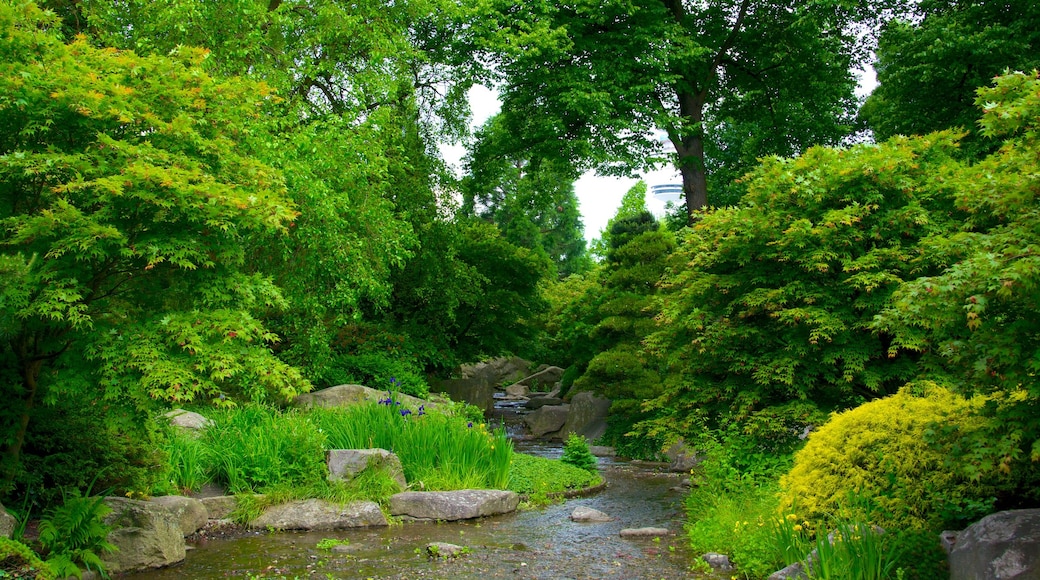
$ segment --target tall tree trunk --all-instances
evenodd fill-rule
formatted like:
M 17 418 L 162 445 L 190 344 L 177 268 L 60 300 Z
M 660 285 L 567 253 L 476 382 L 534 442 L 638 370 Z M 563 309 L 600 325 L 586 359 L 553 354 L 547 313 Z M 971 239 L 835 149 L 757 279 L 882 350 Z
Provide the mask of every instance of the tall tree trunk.
M 693 128 L 688 134 L 672 135 L 670 137 L 678 155 L 678 164 L 683 183 L 683 192 L 686 203 L 688 225 L 694 224 L 696 212 L 707 205 L 707 180 L 704 149 L 703 113 L 707 94 L 705 90 L 697 93 L 684 92 L 678 95 L 681 115 L 690 122 Z
M 40 370 L 44 361 L 39 358 L 25 359 L 19 358 L 19 365 L 22 376 L 23 390 L 22 408 L 15 435 L 5 451 L 2 463 L 4 468 L 0 478 L 0 489 L 6 489 L 17 474 L 21 451 L 24 445 L 31 413 L 34 406 L 38 391 Z

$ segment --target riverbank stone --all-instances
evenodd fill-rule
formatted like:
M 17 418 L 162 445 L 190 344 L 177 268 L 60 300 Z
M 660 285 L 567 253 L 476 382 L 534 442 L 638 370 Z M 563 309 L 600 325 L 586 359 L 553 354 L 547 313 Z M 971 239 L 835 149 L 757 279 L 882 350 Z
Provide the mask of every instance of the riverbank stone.
M 355 501 L 343 505 L 318 499 L 308 499 L 293 501 L 269 507 L 262 515 L 249 523 L 247 527 L 255 529 L 299 530 L 319 531 L 389 525 L 377 503 L 369 501 Z
M 949 554 L 950 580 L 972 580 L 978 578 L 997 580 L 1034 580 L 1040 577 L 1040 509 L 1027 509 L 998 512 L 987 516 L 957 534 Z
M 106 497 L 103 502 L 112 510 L 104 519 L 104 524 L 113 528 L 106 539 L 118 549 L 114 552 L 102 555 L 106 570 L 112 574 L 169 566 L 184 560 L 186 551 L 183 533 L 177 517 L 172 511 L 158 503 L 115 497 Z
M 567 422 L 570 408 L 570 405 L 564 404 L 562 405 L 546 405 L 529 414 L 524 417 L 524 421 L 531 436 L 536 438 L 549 436 L 559 438 L 559 432 Z
M 452 521 L 497 515 L 515 511 L 519 503 L 519 495 L 514 492 L 498 490 L 458 490 L 441 492 L 405 492 L 393 495 L 390 499 L 390 510 L 392 515 L 399 516 L 404 519 Z
M 654 537 L 669 536 L 674 533 L 670 530 L 665 528 L 655 527 L 646 527 L 642 528 L 628 528 L 620 530 L 620 537 Z
M 770 575 L 766 580 L 808 580 L 808 576 L 805 572 L 802 562 L 796 562 Z
M 372 449 L 332 449 L 327 452 L 327 464 L 330 480 L 350 480 L 366 469 L 386 469 L 402 490 L 407 488 L 407 483 L 401 462 L 397 455 L 384 449 L 376 448 Z
M 172 495 L 151 498 L 149 501 L 167 508 L 176 516 L 178 524 L 184 536 L 189 536 L 205 526 L 209 518 L 208 510 L 201 500 L 182 496 Z
M 582 523 L 600 523 L 613 521 L 613 518 L 604 512 L 585 506 L 577 506 L 570 516 L 571 521 Z
M 702 558 L 712 569 L 724 572 L 732 571 L 736 568 L 731 562 L 728 556 L 723 554 L 711 552 L 702 555 Z
M 228 496 L 215 496 L 199 498 L 199 500 L 207 510 L 208 519 L 213 519 L 218 520 L 227 519 L 238 506 L 238 501 L 236 496 Z

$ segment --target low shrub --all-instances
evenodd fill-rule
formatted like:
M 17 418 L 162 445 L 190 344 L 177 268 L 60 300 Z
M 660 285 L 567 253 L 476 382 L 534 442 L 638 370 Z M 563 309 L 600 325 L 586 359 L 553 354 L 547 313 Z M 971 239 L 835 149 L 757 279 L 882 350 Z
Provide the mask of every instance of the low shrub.
M 566 440 L 562 454 L 561 460 L 562 462 L 587 471 L 594 472 L 597 470 L 598 460 L 590 451 L 587 440 L 582 436 L 571 433 Z
M 738 478 L 724 485 L 717 480 L 707 480 L 692 489 L 686 500 L 688 522 L 686 528 L 689 545 L 693 553 L 717 552 L 727 554 L 745 578 L 762 578 L 783 567 L 783 558 L 772 529 L 779 506 L 777 485 L 766 481 L 759 482 L 749 478 Z
M 984 419 L 976 414 L 980 402 L 970 401 L 932 383 L 902 388 L 896 395 L 873 401 L 837 415 L 810 436 L 807 445 L 796 454 L 793 469 L 781 479 L 784 509 L 796 510 L 817 527 L 825 527 L 829 520 L 838 517 L 875 524 L 887 529 L 933 530 L 960 526 L 989 512 L 1003 483 L 999 481 L 970 481 L 948 458 L 961 438 L 984 425 Z M 870 502 L 870 513 L 866 513 L 859 502 L 845 501 L 852 491 Z
M 555 460 L 514 452 L 511 462 L 507 489 L 523 494 L 547 494 L 587 488 L 601 483 L 602 479 L 598 474 Z

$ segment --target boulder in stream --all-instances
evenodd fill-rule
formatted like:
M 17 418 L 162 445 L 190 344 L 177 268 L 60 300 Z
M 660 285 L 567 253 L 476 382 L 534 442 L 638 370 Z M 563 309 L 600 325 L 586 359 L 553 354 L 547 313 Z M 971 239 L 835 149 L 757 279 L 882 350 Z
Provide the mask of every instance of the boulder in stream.
M 390 510 L 392 515 L 416 520 L 453 521 L 509 513 L 515 510 L 519 503 L 519 496 L 515 492 L 498 490 L 460 490 L 440 492 L 405 492 L 393 495 L 390 499 Z
M 249 523 L 249 527 L 253 529 L 298 530 L 331 530 L 351 528 L 389 525 L 377 503 L 369 501 L 354 501 L 343 505 L 318 499 L 308 499 L 289 502 L 270 507 L 259 517 Z
M 524 417 L 524 421 L 532 437 L 538 437 L 551 436 L 559 438 L 559 431 L 567 422 L 570 405 L 546 405 L 529 414 Z
M 576 394 L 571 398 L 569 410 L 565 423 L 560 434 L 560 438 L 566 440 L 569 435 L 573 433 L 583 436 L 589 441 L 594 441 L 602 437 L 606 430 L 606 422 L 611 403 L 609 399 L 597 396 L 590 392 L 581 392 Z
M 432 542 L 425 546 L 426 553 L 430 558 L 437 559 L 453 559 L 463 555 L 467 551 L 465 547 L 443 542 Z
M 613 518 L 601 511 L 585 506 L 578 506 L 573 511 L 569 518 L 573 521 L 581 523 L 600 523 L 613 521 Z
M 620 536 L 623 537 L 633 538 L 642 537 L 654 537 L 669 536 L 674 533 L 670 530 L 665 528 L 653 527 L 645 527 L 643 528 L 628 528 L 620 530 Z

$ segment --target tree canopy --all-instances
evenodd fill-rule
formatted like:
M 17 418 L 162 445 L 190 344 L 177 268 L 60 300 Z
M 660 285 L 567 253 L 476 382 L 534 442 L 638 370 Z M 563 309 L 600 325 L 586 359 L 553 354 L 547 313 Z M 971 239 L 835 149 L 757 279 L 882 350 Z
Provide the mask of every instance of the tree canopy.
M 564 157 L 607 172 L 626 173 L 667 159 L 650 133 L 655 129 L 665 130 L 678 155 L 673 161 L 682 173 L 688 215 L 705 206 L 736 202 L 724 180 L 738 176 L 767 154 L 793 155 L 814 144 L 835 144 L 851 132 L 856 106 L 852 68 L 863 62 L 862 29 L 887 13 L 885 2 L 753 2 L 749 0 L 715 0 L 704 3 L 672 1 L 536 3 L 498 0 L 478 4 L 476 22 L 479 42 L 503 80 L 502 99 L 510 129 L 528 147 L 562 152 Z M 720 179 L 709 198 L 708 171 L 720 171 Z

